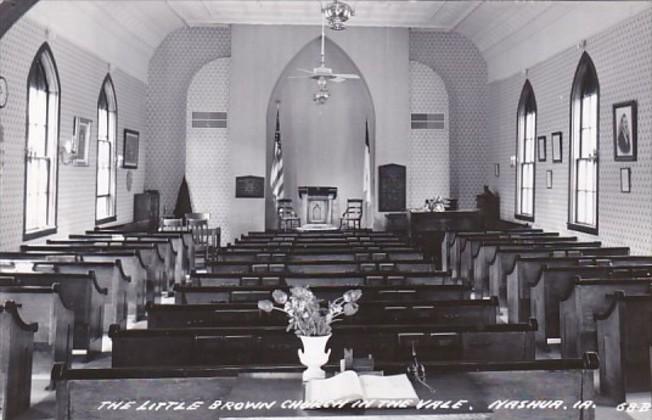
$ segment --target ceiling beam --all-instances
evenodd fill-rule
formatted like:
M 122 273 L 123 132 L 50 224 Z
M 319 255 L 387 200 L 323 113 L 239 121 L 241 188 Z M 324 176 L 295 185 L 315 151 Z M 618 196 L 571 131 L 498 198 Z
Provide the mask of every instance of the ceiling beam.
M 32 6 L 38 2 L 38 0 L 6 0 L 4 1 L 0 1 L 0 38 L 12 27 L 14 23 L 28 11 Z
M 475 1 L 471 3 L 471 4 L 463 14 L 449 27 L 449 31 L 455 31 L 457 27 L 473 13 L 477 8 L 481 6 L 482 2 L 483 1 Z

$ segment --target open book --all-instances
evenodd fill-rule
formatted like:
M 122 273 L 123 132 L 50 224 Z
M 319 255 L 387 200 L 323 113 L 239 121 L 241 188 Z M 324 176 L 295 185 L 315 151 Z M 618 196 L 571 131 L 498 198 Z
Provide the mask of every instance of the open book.
M 354 401 L 361 400 L 365 402 L 365 407 L 384 407 L 399 408 L 416 406 L 419 399 L 411 382 L 405 374 L 387 376 L 369 375 L 359 375 L 353 371 L 349 370 L 327 379 L 308 381 L 305 386 L 305 402 L 311 402 Z

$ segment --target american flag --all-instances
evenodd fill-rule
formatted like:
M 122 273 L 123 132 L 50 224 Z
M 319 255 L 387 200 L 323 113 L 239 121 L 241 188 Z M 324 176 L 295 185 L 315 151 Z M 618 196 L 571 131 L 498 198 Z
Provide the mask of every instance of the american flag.
M 274 198 L 277 200 L 283 197 L 284 193 L 284 183 L 283 164 L 281 143 L 281 139 L 279 115 L 279 105 L 277 104 L 276 124 L 275 133 L 275 138 L 273 155 L 273 159 L 270 176 L 270 184 Z
M 367 205 L 371 204 L 372 199 L 371 196 L 371 180 L 370 157 L 370 151 L 369 138 L 368 123 L 369 122 L 365 121 L 365 146 L 364 157 L 363 180 L 363 191 L 364 199 Z

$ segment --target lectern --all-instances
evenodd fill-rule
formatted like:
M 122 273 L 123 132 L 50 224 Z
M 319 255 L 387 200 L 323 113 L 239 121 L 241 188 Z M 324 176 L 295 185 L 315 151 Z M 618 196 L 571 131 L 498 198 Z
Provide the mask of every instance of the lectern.
M 332 225 L 333 202 L 337 195 L 337 188 L 325 186 L 299 186 L 298 191 L 299 198 L 302 200 L 303 218 L 307 224 L 324 225 Z

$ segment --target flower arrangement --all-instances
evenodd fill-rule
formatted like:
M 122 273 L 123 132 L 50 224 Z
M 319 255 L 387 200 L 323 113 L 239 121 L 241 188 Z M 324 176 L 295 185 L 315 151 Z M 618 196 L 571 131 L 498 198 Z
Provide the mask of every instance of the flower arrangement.
M 289 316 L 287 331 L 293 330 L 297 336 L 326 336 L 331 334 L 331 324 L 342 320 L 341 316 L 351 316 L 357 313 L 359 307 L 357 302 L 363 293 L 359 288 L 346 291 L 342 296 L 324 306 L 322 304 L 323 300 L 318 299 L 308 287 L 292 287 L 289 295 L 281 290 L 275 290 L 272 294 L 273 302 L 269 300 L 260 300 L 257 305 L 260 310 L 270 313 L 274 310 L 282 312 Z
M 425 208 L 431 212 L 440 212 L 445 211 L 445 203 L 443 198 L 439 195 L 435 197 L 430 199 L 426 199 L 425 202 Z

